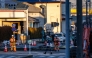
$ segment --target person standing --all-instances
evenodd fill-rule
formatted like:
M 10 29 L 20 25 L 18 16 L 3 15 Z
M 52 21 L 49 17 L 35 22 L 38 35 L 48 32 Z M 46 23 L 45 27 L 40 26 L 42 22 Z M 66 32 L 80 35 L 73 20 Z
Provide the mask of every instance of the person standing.
M 46 42 L 46 49 L 44 53 L 45 55 L 49 48 L 50 50 L 50 54 L 52 54 L 52 47 L 51 49 L 52 45 L 52 38 L 48 36 L 46 38 L 45 44 Z
M 23 34 L 21 34 L 20 39 L 22 44 L 25 44 L 26 42 L 26 36 Z
M 17 52 L 16 51 L 16 41 L 14 35 L 12 35 L 12 37 L 10 39 L 10 43 L 11 51 Z
M 60 42 L 57 36 L 58 35 L 55 35 L 54 40 L 54 44 L 55 48 L 54 46 L 55 51 L 59 51 L 59 48 Z

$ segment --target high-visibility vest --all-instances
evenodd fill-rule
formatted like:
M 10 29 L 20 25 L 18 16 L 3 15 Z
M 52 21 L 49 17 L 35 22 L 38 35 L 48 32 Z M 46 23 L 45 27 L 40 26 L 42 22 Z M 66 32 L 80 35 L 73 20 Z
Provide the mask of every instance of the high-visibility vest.
M 10 41 L 11 42 L 15 42 L 15 38 L 11 38 Z

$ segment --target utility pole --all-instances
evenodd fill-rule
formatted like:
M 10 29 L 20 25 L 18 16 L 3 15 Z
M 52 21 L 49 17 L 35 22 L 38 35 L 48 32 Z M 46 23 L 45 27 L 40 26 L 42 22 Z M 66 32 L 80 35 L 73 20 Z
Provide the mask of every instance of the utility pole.
M 91 0 L 87 1 L 89 2 L 89 24 L 91 28 L 91 12 L 90 14 L 91 8 Z
M 70 33 L 69 29 L 70 31 L 69 27 L 70 29 L 69 25 L 70 26 L 69 22 L 71 21 L 69 20 L 70 14 L 70 5 L 69 0 L 66 0 L 65 6 L 66 4 L 65 9 L 66 7 L 65 11 L 66 9 L 66 15 L 65 13 L 66 17 L 65 16 L 66 20 L 65 18 L 66 22 L 66 52 L 65 50 L 66 54 L 66 57 L 64 58 L 70 58 Z
M 82 39 L 83 35 L 82 32 L 83 34 L 82 30 L 83 26 L 82 28 L 82 0 L 76 0 L 77 2 L 77 9 L 76 7 L 77 11 L 77 54 L 76 58 L 83 58 L 83 44 L 82 46 L 83 42 L 83 37 Z
M 88 0 L 86 0 L 86 22 L 88 28 Z

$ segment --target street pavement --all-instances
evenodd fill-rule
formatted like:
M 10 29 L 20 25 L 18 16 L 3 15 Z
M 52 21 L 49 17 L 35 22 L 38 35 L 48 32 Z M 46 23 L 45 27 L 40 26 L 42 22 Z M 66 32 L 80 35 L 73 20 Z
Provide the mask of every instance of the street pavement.
M 65 58 L 65 49 L 60 49 L 60 51 L 59 52 L 55 51 L 52 51 L 53 54 L 50 54 L 50 50 L 49 52 L 48 50 L 46 54 L 44 54 L 44 50 L 36 50 L 36 51 L 29 49 L 31 50 L 30 54 L 34 56 L 32 57 L 35 58 Z M 17 50 L 19 48 L 23 48 L 22 50 L 23 51 L 19 51 L 19 50 L 16 52 L 9 52 L 11 51 L 5 52 L 1 50 L 0 53 L 0 58 L 21 58 L 23 56 L 18 56 L 16 55 L 21 55 L 25 56 L 23 55 L 28 55 L 29 53 L 29 51 L 25 51 L 23 50 L 24 48 L 24 46 L 22 43 L 21 45 L 17 45 Z M 39 48 L 37 47 L 44 45 L 41 43 L 42 44 L 39 43 L 38 45 L 38 42 L 36 46 L 32 46 L 30 47 L 34 49 L 37 48 Z M 4 45 L 0 46 L 0 47 L 4 49 Z M 29 48 L 29 45 L 27 43 L 27 48 Z M 10 48 L 9 44 L 7 47 L 8 48 Z
M 20 58 L 23 57 L 18 55 L 24 55 L 22 56 L 27 55 L 29 54 L 30 55 L 33 55 L 33 58 L 64 58 L 65 56 L 65 50 L 64 49 L 62 50 L 58 51 L 60 52 L 55 51 L 51 51 L 54 53 L 52 54 L 50 54 L 50 50 L 49 52 L 48 50 L 46 54 L 44 54 L 44 51 L 30 51 L 31 52 L 29 53 L 29 51 L 24 51 L 11 52 L 10 51 L 6 52 L 0 51 L 0 58 Z M 19 56 L 20 57 L 18 57 L 18 56 Z
M 58 55 L 60 56 L 52 55 L 47 56 L 49 55 L 35 55 L 37 56 L 33 56 L 33 58 L 65 58 L 65 56 L 64 56 Z M 14 56 L 4 55 L 0 55 L 0 58 L 20 58 L 18 56 Z

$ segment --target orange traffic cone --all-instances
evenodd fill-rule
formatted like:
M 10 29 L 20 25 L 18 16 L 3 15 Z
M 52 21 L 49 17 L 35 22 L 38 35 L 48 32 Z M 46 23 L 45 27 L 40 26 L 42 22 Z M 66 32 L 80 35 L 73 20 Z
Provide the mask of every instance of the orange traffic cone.
M 5 52 L 9 51 L 7 50 L 7 46 L 5 44 L 4 52 Z
M 27 46 L 25 44 L 24 51 L 27 51 Z
M 36 46 L 36 41 L 34 41 L 33 44 L 33 46 Z

